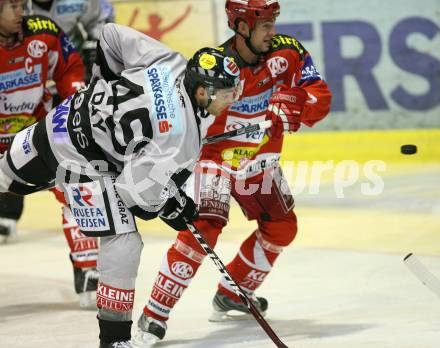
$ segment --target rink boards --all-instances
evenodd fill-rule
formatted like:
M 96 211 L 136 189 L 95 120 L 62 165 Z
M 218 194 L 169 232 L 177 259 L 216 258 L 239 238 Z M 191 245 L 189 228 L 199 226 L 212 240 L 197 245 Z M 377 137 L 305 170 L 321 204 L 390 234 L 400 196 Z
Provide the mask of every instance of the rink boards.
M 282 157 L 285 173 L 296 200 L 296 212 L 299 218 L 299 233 L 295 243 L 301 246 L 406 253 L 410 251 L 434 255 L 440 253 L 440 218 L 440 130 L 364 131 L 332 133 L 324 132 L 296 134 L 286 138 Z M 61 232 L 61 209 L 51 193 L 44 192 L 26 198 L 25 211 L 18 228 L 29 230 Z M 239 240 L 252 231 L 254 223 L 246 220 L 237 205 L 233 203 L 229 223 L 221 238 L 227 240 Z M 175 232 L 159 220 L 149 221 L 138 221 L 139 230 L 146 235 L 174 238 Z M 380 165 L 374 170 L 383 182 L 383 189 L 372 195 L 363 194 L 361 185 L 374 184 L 368 179 L 366 163 L 371 162 L 385 164 L 385 171 Z M 400 145 L 409 143 L 418 145 L 418 153 L 410 156 L 400 154 Z M 357 179 L 338 186 L 338 180 L 348 180 L 353 171 L 357 171 Z M 316 184 L 316 172 L 323 163 L 326 167 L 319 176 L 320 182 Z

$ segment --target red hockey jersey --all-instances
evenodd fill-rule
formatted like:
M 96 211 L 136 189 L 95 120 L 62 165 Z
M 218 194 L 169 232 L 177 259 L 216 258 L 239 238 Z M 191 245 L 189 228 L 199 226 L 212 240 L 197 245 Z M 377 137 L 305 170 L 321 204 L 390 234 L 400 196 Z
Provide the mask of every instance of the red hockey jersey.
M 234 42 L 232 38 L 219 48 L 228 55 L 234 57 L 241 70 L 240 78 L 243 86 L 243 91 L 239 101 L 234 104 L 214 119 L 212 124 L 207 128 L 207 137 L 246 126 L 265 120 L 270 97 L 280 84 L 291 86 L 299 86 L 307 92 L 309 97 L 301 117 L 301 122 L 310 127 L 327 115 L 330 109 L 331 97 L 331 92 L 315 67 L 311 56 L 301 44 L 294 38 L 283 35 L 275 35 L 272 40 L 272 47 L 269 53 L 262 55 L 258 63 L 252 66 L 245 64 L 234 48 Z M 218 163 L 223 163 L 235 169 L 239 168 L 246 171 L 248 177 L 259 173 L 264 168 L 277 163 L 282 148 L 283 138 L 270 138 L 263 130 L 254 133 L 238 136 L 226 141 L 204 146 L 202 153 L 201 160 L 212 160 Z
M 15 134 L 24 128 L 34 123 L 46 115 L 52 106 L 52 98 L 46 87 L 47 80 L 54 80 L 59 95 L 63 99 L 77 91 L 84 84 L 84 68 L 79 55 L 69 39 L 55 22 L 45 16 L 25 16 L 22 23 L 23 33 L 22 40 L 10 48 L 0 46 L 0 55 L 1 59 L 0 70 L 0 153 L 6 149 Z

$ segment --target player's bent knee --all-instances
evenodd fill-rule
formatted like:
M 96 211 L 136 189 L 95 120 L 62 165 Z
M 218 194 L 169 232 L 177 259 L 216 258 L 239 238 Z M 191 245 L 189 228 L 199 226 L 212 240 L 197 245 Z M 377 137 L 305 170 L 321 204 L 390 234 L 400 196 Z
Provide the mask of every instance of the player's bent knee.
M 283 217 L 275 219 L 268 221 L 258 221 L 259 228 L 262 238 L 268 242 L 275 245 L 282 247 L 287 246 L 292 243 L 296 236 L 298 231 L 296 214 L 292 211 L 291 211 Z
M 98 259 L 98 269 L 100 273 L 100 282 L 112 285 L 113 283 L 118 287 L 129 288 L 134 287 L 135 281 L 137 275 L 140 258 L 143 247 L 143 243 L 140 234 L 137 232 L 127 233 L 101 238 L 101 246 Z
M 218 219 L 205 219 L 198 219 L 193 222 L 195 226 L 201 233 L 203 237 L 210 247 L 213 248 L 215 247 L 218 237 L 222 230 L 225 225 L 225 221 Z M 189 246 L 195 250 L 200 253 L 205 254 L 203 249 L 195 238 L 189 230 L 179 232 L 177 239 Z

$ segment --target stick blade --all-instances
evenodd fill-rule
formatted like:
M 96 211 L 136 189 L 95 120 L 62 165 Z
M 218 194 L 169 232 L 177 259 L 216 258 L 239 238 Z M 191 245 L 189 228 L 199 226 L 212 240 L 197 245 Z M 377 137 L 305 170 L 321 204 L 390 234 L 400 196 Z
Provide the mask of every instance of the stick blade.
M 438 296 L 440 297 L 440 280 L 436 277 L 427 269 L 425 265 L 421 263 L 417 257 L 412 253 L 408 253 L 403 260 L 403 261 L 412 273 L 427 287 Z

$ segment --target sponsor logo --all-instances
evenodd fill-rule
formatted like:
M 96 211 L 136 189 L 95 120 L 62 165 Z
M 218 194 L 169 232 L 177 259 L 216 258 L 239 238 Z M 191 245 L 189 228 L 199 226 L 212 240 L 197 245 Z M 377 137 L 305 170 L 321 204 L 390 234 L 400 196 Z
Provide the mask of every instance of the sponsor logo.
M 263 131 L 261 135 L 259 135 L 262 139 L 257 146 L 253 147 L 249 146 L 245 147 L 236 147 L 224 149 L 221 154 L 223 160 L 229 163 L 236 168 L 243 168 L 246 164 L 246 168 L 248 168 L 247 166 L 255 162 L 253 159 L 257 156 L 262 146 L 268 142 L 269 138 Z M 251 140 L 247 142 L 252 142 Z M 256 141 L 253 142 L 256 143 Z M 249 161 L 252 160 L 252 162 Z
M 219 174 L 205 174 L 201 177 L 203 182 L 200 186 L 200 196 L 201 202 L 199 207 L 201 215 L 205 214 L 216 215 L 226 220 L 228 219 L 230 198 L 231 182 L 229 179 Z
M 267 159 L 262 159 L 251 162 L 246 168 L 246 174 L 249 176 L 260 172 L 268 168 L 278 167 L 279 163 L 279 156 L 275 156 L 275 157 Z
M 254 270 L 251 270 L 242 282 L 242 285 L 246 288 L 250 290 L 255 290 L 264 280 L 267 275 L 267 272 L 262 272 Z
M 305 61 L 305 63 L 302 69 L 301 74 L 302 75 L 299 84 L 303 83 L 305 81 L 311 81 L 318 80 L 322 79 L 320 74 L 314 66 L 312 58 L 308 56 Z
M 169 131 L 172 126 L 173 125 L 167 122 L 169 121 L 160 121 L 158 125 L 159 125 L 159 132 L 161 133 L 165 133 Z
M 46 18 L 42 19 L 38 17 L 32 17 L 34 18 L 29 18 L 26 22 L 28 29 L 33 32 L 44 30 L 48 30 L 58 34 L 59 30 L 56 24 L 51 20 Z
M 74 45 L 67 35 L 63 33 L 61 37 L 61 44 L 62 48 L 63 58 L 67 61 L 70 54 L 76 52 L 76 49 Z
M 72 118 L 72 129 L 75 135 L 79 146 L 84 149 L 88 146 L 89 146 L 89 141 L 86 135 L 83 131 L 83 128 L 81 124 L 81 114 L 77 110 Z
M 235 76 L 239 76 L 240 72 L 240 71 L 237 65 L 233 60 L 228 57 L 225 57 L 224 62 L 224 70 L 230 75 Z
M 147 71 L 151 85 L 154 97 L 154 106 L 156 113 L 156 119 L 159 120 L 168 118 L 166 111 L 165 101 L 163 96 L 163 92 L 161 82 L 159 75 L 156 68 L 152 68 Z
M 61 4 L 57 6 L 56 7 L 56 11 L 58 15 L 64 15 L 71 14 L 80 13 L 82 14 L 85 10 L 85 4 L 82 2 L 77 2 L 75 3 Z
M 173 280 L 167 277 L 163 274 L 159 273 L 156 279 L 155 284 L 154 286 L 166 293 L 167 295 L 172 296 L 176 298 L 181 298 L 182 294 L 186 287 L 173 281 Z
M 271 81 L 271 77 L 267 77 L 262 80 L 258 82 L 257 87 L 259 88 L 263 86 L 269 82 Z
M 72 97 L 69 97 L 65 102 L 60 104 L 56 107 L 55 112 L 52 118 L 53 130 L 54 133 L 67 133 L 66 123 L 68 114 L 69 114 L 69 108 L 70 110 L 69 104 Z
M 106 218 L 103 214 L 102 209 L 92 207 L 88 209 L 72 208 L 72 213 L 79 227 L 83 230 L 92 231 L 96 231 L 97 228 L 104 230 L 108 229 L 108 225 L 106 219 Z
M 265 117 L 266 116 L 262 116 L 246 120 L 242 118 L 233 116 L 228 116 L 225 126 L 225 132 L 239 129 L 264 121 Z M 254 132 L 253 132 L 234 137 L 233 141 L 249 143 L 260 144 L 264 136 L 265 132 L 264 130 L 259 130 Z
M 244 158 L 248 159 L 252 157 L 256 154 L 258 148 L 254 147 L 236 147 L 238 148 L 227 149 L 222 152 L 222 157 L 226 159 L 231 160 L 231 152 L 233 156 L 232 160 L 234 160 L 239 161 L 244 159 Z
M 207 53 L 204 53 L 199 59 L 199 65 L 204 69 L 209 70 L 216 66 L 216 60 L 215 56 L 212 55 Z
M 174 79 L 166 68 L 160 67 L 151 67 L 146 70 L 149 93 L 152 97 L 151 113 L 154 119 L 156 120 L 157 132 L 160 135 L 177 134 L 181 132 L 180 116 L 179 112 L 180 100 L 179 96 L 174 85 Z
M 102 200 L 99 196 L 95 196 L 91 190 L 84 185 L 80 185 L 72 187 L 70 197 L 72 198 L 71 205 L 71 209 L 72 215 L 75 219 L 78 225 L 82 231 L 100 231 L 109 229 L 109 224 L 107 220 L 107 216 L 104 209 L 100 207 L 104 204 Z
M 278 35 L 279 36 L 274 36 L 272 39 L 272 47 L 275 49 L 279 48 L 282 45 L 288 46 L 292 46 L 302 55 L 304 52 L 304 50 L 296 39 L 289 37 Z
M 7 117 L 3 116 L 0 120 L 0 134 L 3 133 L 13 134 L 17 133 L 21 130 L 35 123 L 37 119 L 33 116 L 25 115 L 15 115 L 13 116 Z
M 231 111 L 237 112 L 241 114 L 248 115 L 253 115 L 260 112 L 266 112 L 269 105 L 269 99 L 272 93 L 272 88 L 257 95 L 242 98 L 241 100 L 233 104 L 229 109 Z
M 171 265 L 171 269 L 172 273 L 178 277 L 183 279 L 187 279 L 192 277 L 194 273 L 192 266 L 188 263 L 179 261 L 180 262 L 175 262 Z
M 25 154 L 28 154 L 32 152 L 32 148 L 30 142 L 29 142 L 32 130 L 33 130 L 33 127 L 31 127 L 27 129 L 25 137 L 22 144 L 22 147 Z
M 267 276 L 267 272 L 263 272 L 254 270 L 251 270 L 248 274 L 247 276 L 248 278 L 258 282 L 263 282 L 266 276 Z
M 99 282 L 98 287 L 96 292 L 97 302 L 97 307 L 107 309 L 112 311 L 121 312 L 127 312 L 132 310 L 134 301 L 135 293 L 135 289 L 122 289 L 114 288 L 108 285 Z
M 77 226 L 76 227 L 68 228 L 69 233 L 73 242 L 73 250 L 76 254 L 78 259 L 78 252 L 85 252 L 89 255 L 97 255 L 98 243 L 96 238 L 91 238 L 86 236 L 81 232 Z
M 11 114 L 18 113 L 32 113 L 35 109 L 37 105 L 37 103 L 24 101 L 20 104 L 18 105 L 14 105 L 13 103 L 9 103 L 5 101 L 5 102 L 0 105 L 0 110 L 5 113 Z
M 19 56 L 21 57 L 17 57 L 11 58 L 8 62 L 8 64 L 14 64 L 24 61 L 24 56 Z
M 48 49 L 47 45 L 43 41 L 37 40 L 33 40 L 28 44 L 27 49 L 27 51 L 29 55 L 33 58 L 39 58 L 43 57 L 44 53 L 46 53 Z
M 272 75 L 272 77 L 276 77 L 279 75 L 283 74 L 288 69 L 289 65 L 289 64 L 286 58 L 282 57 L 274 57 L 270 59 L 266 63 Z
M 6 136 L 5 138 L 4 134 L 1 138 L 0 136 L 0 145 L 3 146 L 11 144 L 14 137 L 15 136 Z
M 8 91 L 24 87 L 42 84 L 41 75 L 42 68 L 41 64 L 36 64 L 33 68 L 31 73 L 27 73 L 26 69 L 24 68 L 12 71 L 6 73 L 0 74 L 0 92 L 8 90 Z
M 93 206 L 94 205 L 90 202 L 92 198 L 92 193 L 87 187 L 81 186 L 80 187 L 74 188 L 72 189 L 73 193 L 73 198 L 76 203 L 80 206 L 85 206 L 85 205 L 89 206 Z

